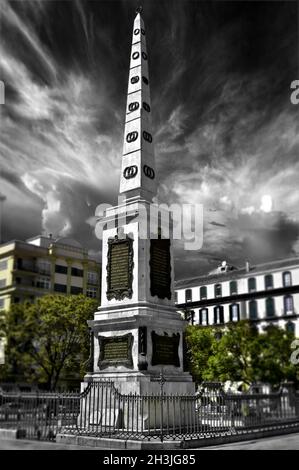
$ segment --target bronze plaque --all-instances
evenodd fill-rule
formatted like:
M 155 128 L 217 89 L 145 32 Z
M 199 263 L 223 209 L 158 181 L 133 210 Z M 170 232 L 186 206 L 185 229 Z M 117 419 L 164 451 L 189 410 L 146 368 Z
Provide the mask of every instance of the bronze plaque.
M 108 239 L 108 252 L 107 275 L 107 299 L 110 300 L 114 298 L 117 300 L 121 300 L 126 297 L 131 298 L 132 296 L 132 286 L 133 254 L 133 240 L 127 236 L 125 239 L 119 239 L 117 235 L 112 239 Z
M 111 366 L 123 366 L 131 368 L 133 367 L 132 350 L 133 341 L 133 337 L 131 333 L 121 336 L 108 337 L 98 336 L 100 352 L 98 363 L 99 368 L 102 369 Z
M 158 335 L 153 330 L 152 335 L 152 365 L 173 365 L 179 368 L 180 363 L 178 351 L 180 338 L 180 334 L 178 333 L 171 336 L 165 335 Z
M 166 298 L 171 299 L 171 273 L 170 244 L 170 240 L 166 239 L 152 239 L 150 246 L 150 282 L 151 295 L 153 296 L 157 295 L 158 297 L 162 299 Z

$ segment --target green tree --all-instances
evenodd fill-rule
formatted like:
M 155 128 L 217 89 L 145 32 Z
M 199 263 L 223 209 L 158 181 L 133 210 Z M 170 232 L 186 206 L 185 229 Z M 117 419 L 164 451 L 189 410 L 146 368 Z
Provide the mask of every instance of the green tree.
M 298 368 L 290 362 L 290 358 L 292 350 L 291 345 L 294 339 L 293 334 L 273 325 L 271 325 L 266 328 L 264 332 L 260 334 L 258 338 L 260 353 L 255 362 L 255 375 L 256 379 L 264 382 L 268 382 L 274 385 L 277 385 L 283 381 L 286 380 L 297 382 L 299 378 L 298 373 Z
M 1 372 L 2 378 L 12 378 L 16 380 L 36 381 L 45 384 L 47 388 L 52 390 L 56 388 L 62 378 L 68 375 L 78 378 L 80 371 L 83 376 L 82 368 L 89 355 L 89 344 L 87 320 L 92 318 L 98 302 L 82 295 L 74 296 L 46 295 L 37 300 L 34 304 L 28 303 L 13 305 L 10 311 L 3 315 L 1 329 L 6 337 L 6 364 Z
M 221 328 L 217 327 L 210 327 L 204 328 L 197 326 L 189 326 L 186 333 L 189 361 L 192 373 L 196 381 L 231 381 L 242 382 L 247 385 L 256 381 L 268 382 L 273 385 L 277 385 L 284 380 L 298 381 L 298 373 L 295 366 L 290 363 L 291 344 L 294 339 L 293 335 L 278 327 L 274 326 L 268 328 L 260 334 L 248 321 L 241 321 Z
M 0 379 L 11 382 L 19 382 L 26 381 L 27 377 L 31 370 L 31 361 L 27 354 L 25 354 L 26 340 L 27 335 L 24 329 L 25 320 L 26 316 L 25 313 L 30 304 L 26 303 L 27 304 L 13 304 L 9 312 L 2 312 L 0 319 L 0 335 L 4 338 L 5 350 L 5 364 L 0 366 Z
M 255 380 L 254 375 L 254 360 L 259 354 L 259 344 L 256 340 L 258 335 L 257 331 L 246 321 L 241 321 L 235 324 L 230 324 L 226 327 L 224 332 L 214 347 L 213 354 L 209 359 L 210 375 L 220 381 L 230 380 L 249 384 Z
M 190 366 L 190 370 L 196 382 L 199 383 L 205 380 L 213 380 L 210 374 L 209 360 L 212 355 L 216 345 L 216 340 L 213 328 L 204 328 L 197 326 L 191 326 L 191 325 L 186 328 L 186 335 L 185 337 L 187 345 L 188 362 Z

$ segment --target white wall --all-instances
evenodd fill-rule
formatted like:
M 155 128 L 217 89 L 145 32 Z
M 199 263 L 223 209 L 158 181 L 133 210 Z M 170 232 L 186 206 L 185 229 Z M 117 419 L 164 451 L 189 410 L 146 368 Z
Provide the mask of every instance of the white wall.
M 273 285 L 274 289 L 283 288 L 283 273 L 287 271 L 291 271 L 292 281 L 292 285 L 299 285 L 299 267 L 287 267 L 261 273 L 248 273 L 242 278 L 236 279 L 238 288 L 238 294 L 244 294 L 248 293 L 248 279 L 253 276 L 256 280 L 256 291 L 265 291 L 265 277 L 268 273 L 273 275 Z M 215 298 L 215 284 L 221 283 L 222 287 L 222 297 L 230 297 L 230 279 L 217 282 L 214 277 L 213 283 L 206 284 L 207 290 L 207 299 L 215 299 L 215 302 L 213 306 L 208 307 L 210 325 L 214 323 L 214 305 L 221 305 L 221 297 Z M 275 312 L 278 317 L 285 315 L 284 308 L 284 295 L 273 296 L 275 304 Z M 259 319 L 266 319 L 266 297 L 260 299 L 256 299 Z M 240 319 L 249 318 L 249 301 L 238 302 L 240 310 Z M 185 296 L 186 288 L 176 290 L 177 294 L 177 304 L 185 303 Z M 192 301 L 200 301 L 200 285 L 191 288 L 192 292 Z M 293 294 L 294 314 L 299 314 L 299 293 Z M 229 322 L 229 304 L 223 304 L 224 310 L 224 321 Z M 199 324 L 199 308 L 195 308 L 194 324 Z M 292 322 L 296 323 L 296 331 L 299 336 L 299 318 L 289 318 Z M 274 323 L 285 327 L 288 319 L 284 319 Z

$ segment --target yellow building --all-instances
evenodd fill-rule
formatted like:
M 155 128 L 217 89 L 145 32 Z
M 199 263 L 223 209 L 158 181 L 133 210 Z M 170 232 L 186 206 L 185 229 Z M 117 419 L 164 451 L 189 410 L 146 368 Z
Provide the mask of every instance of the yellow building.
M 0 310 L 8 310 L 11 304 L 22 302 L 26 300 L 33 301 L 38 297 L 49 293 L 70 294 L 83 294 L 89 297 L 100 299 L 100 264 L 89 256 L 87 251 L 77 242 L 69 238 L 55 239 L 51 237 L 38 236 L 24 241 L 11 241 L 0 245 Z

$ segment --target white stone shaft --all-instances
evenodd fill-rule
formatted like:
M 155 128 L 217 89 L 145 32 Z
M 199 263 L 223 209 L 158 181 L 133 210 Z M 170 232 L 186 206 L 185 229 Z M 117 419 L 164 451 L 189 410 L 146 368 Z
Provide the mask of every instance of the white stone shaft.
M 150 200 L 157 194 L 157 188 L 153 136 L 151 118 L 150 84 L 148 70 L 148 55 L 147 55 L 144 23 L 139 12 L 134 22 L 130 60 L 130 66 L 127 97 L 126 115 L 124 135 L 122 166 L 120 182 L 120 193 L 126 195 L 127 198 L 139 196 L 143 196 Z

